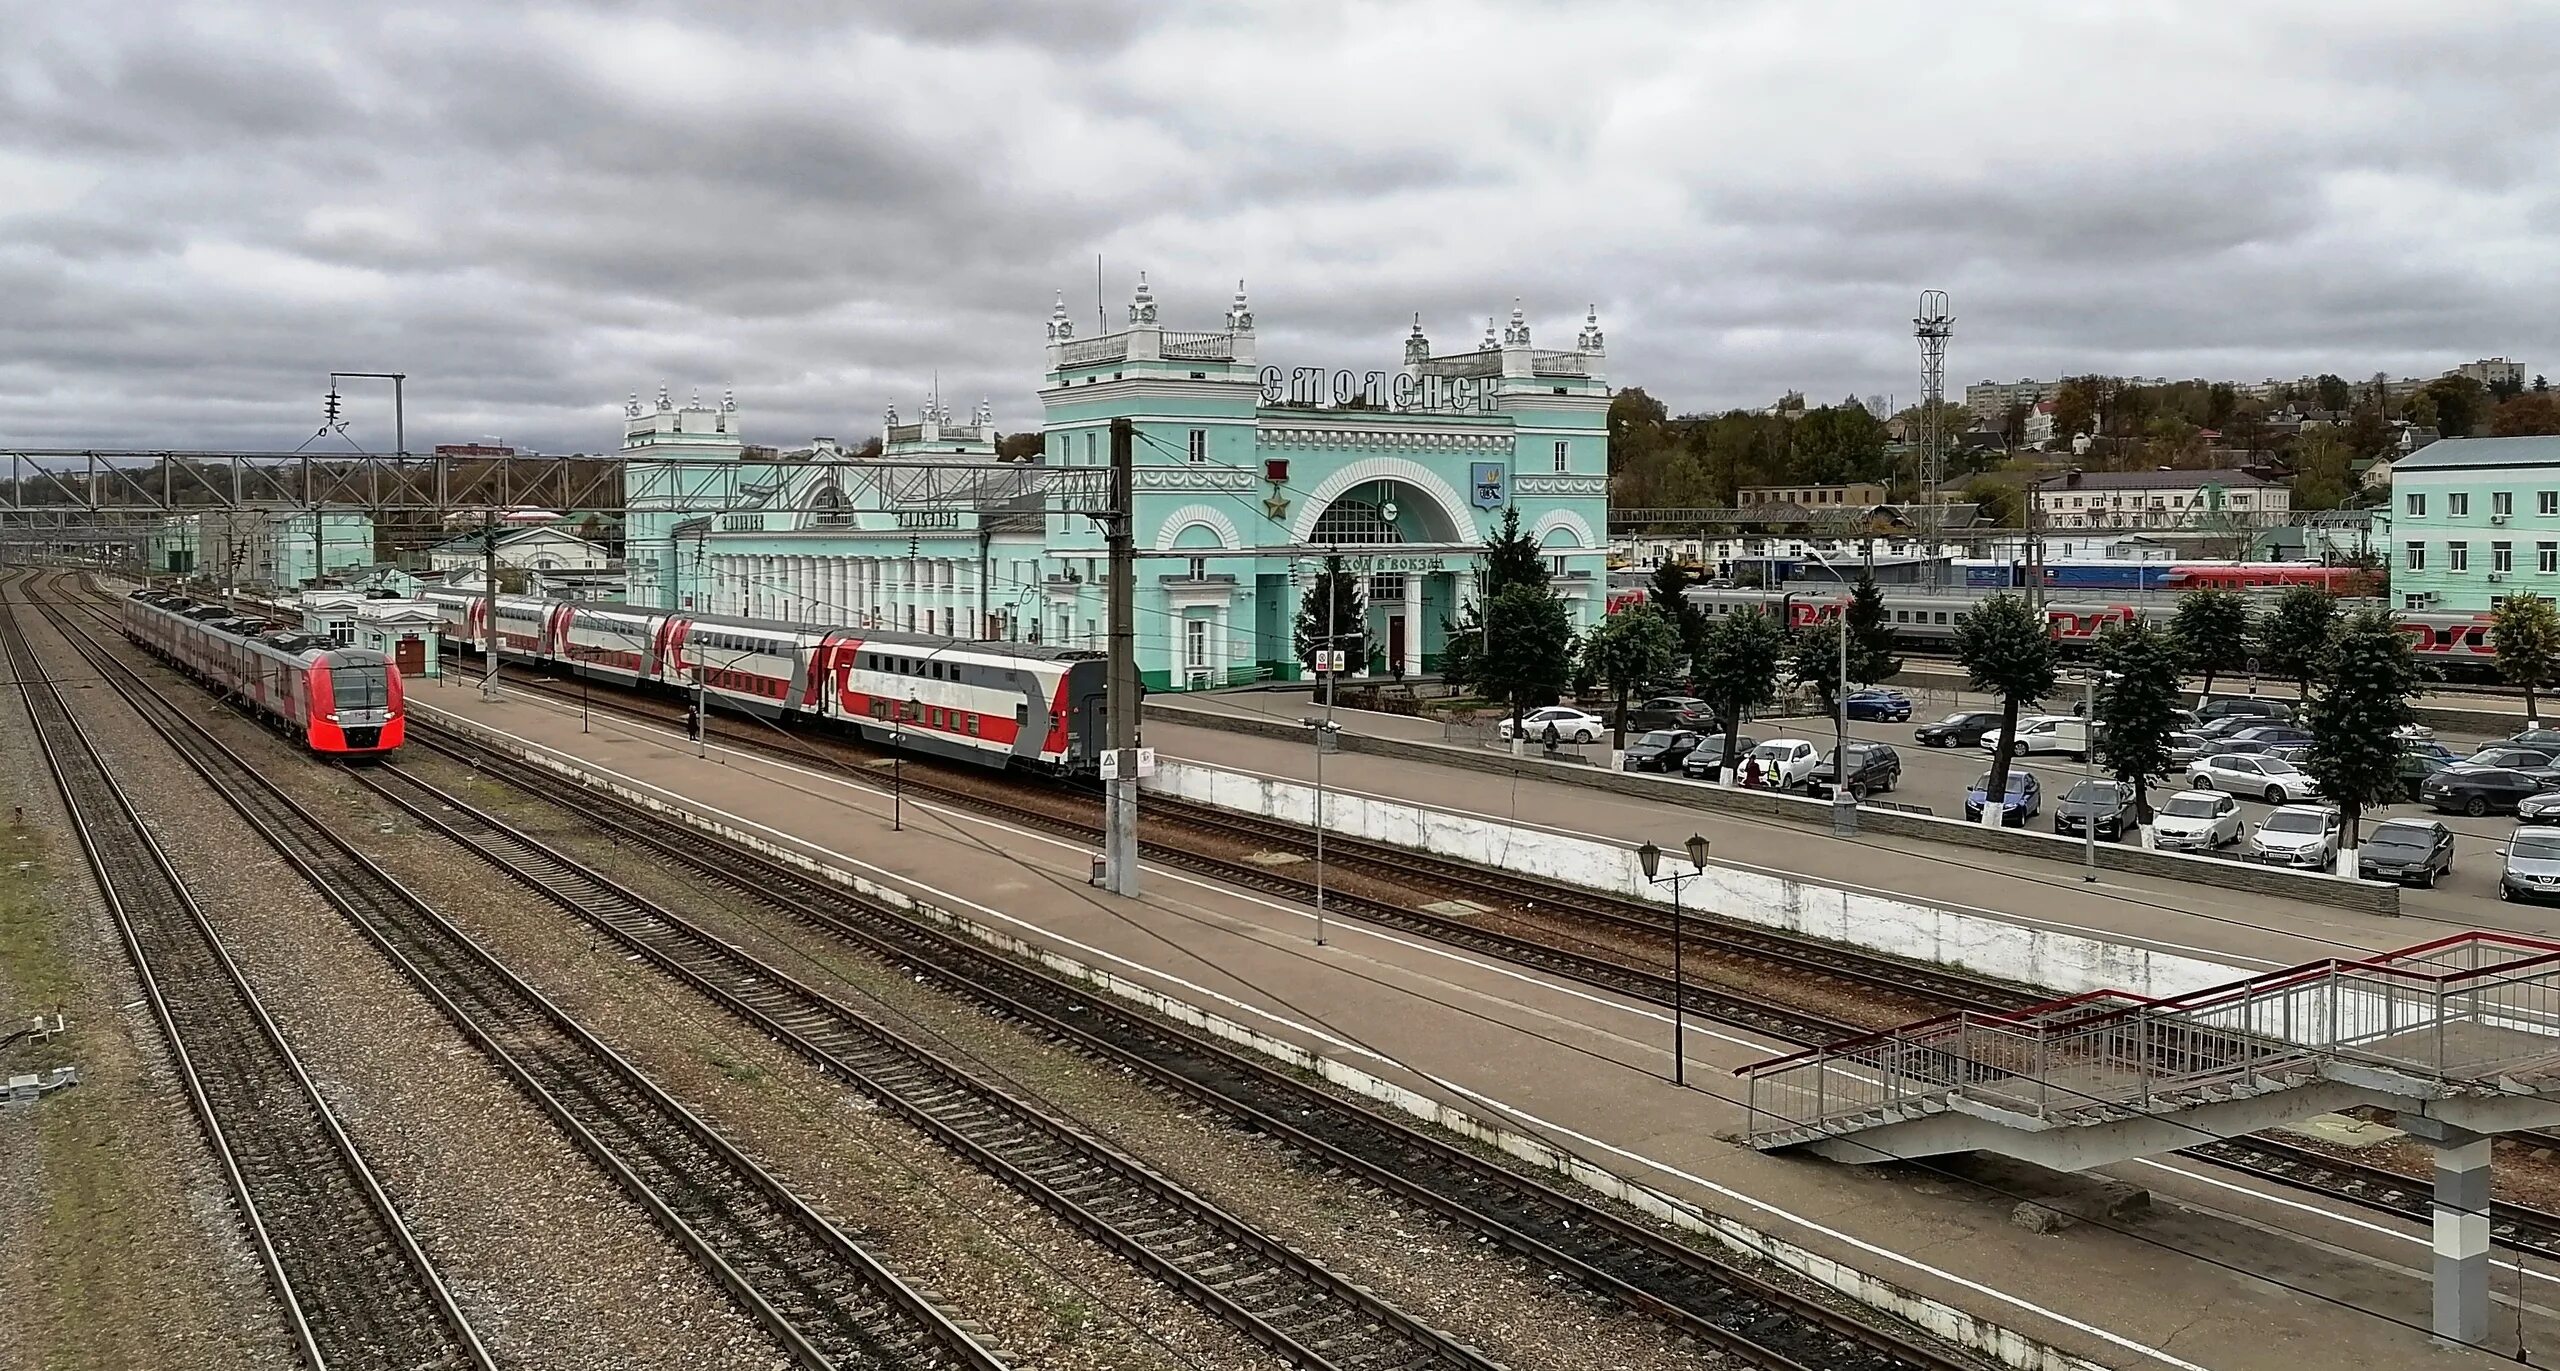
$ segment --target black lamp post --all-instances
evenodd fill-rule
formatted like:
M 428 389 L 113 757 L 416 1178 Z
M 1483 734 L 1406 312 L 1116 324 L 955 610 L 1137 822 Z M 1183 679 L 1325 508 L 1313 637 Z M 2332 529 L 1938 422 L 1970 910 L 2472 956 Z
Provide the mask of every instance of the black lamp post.
M 1671 886 L 1673 903 L 1672 935 L 1674 959 L 1674 1084 L 1685 1087 L 1685 1056 L 1684 935 L 1683 910 L 1680 895 L 1681 883 L 1702 874 L 1710 849 L 1710 840 L 1694 833 L 1684 846 L 1693 866 L 1692 872 L 1657 875 L 1663 850 L 1649 840 L 1636 850 L 1642 873 L 1648 883 Z

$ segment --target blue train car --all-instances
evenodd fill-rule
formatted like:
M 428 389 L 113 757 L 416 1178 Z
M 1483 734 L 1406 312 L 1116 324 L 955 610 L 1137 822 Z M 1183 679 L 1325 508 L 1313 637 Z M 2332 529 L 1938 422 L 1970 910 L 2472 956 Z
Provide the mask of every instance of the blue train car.
M 2022 583 L 2022 566 L 2014 561 L 1962 559 L 1958 563 L 1963 569 L 1965 587 L 1969 589 L 1994 590 L 2015 588 Z

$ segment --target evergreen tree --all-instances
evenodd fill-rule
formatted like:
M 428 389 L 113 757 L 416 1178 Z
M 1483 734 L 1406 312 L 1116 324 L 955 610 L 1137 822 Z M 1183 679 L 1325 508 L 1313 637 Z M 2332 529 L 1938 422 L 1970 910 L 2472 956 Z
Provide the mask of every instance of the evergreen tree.
M 1880 590 L 1870 574 L 1862 574 L 1852 593 L 1847 613 L 1850 633 L 1848 675 L 1852 683 L 1869 686 L 1889 679 L 1900 672 L 1903 662 L 1894 655 L 1897 634 L 1891 626 Z
M 2511 596 L 2493 610 L 2490 636 L 2500 673 L 2507 681 L 2523 687 L 2528 725 L 2539 727 L 2537 691 L 2560 673 L 2560 611 L 2549 598 L 2530 593 Z
M 1797 634 L 1789 650 L 1788 665 L 1795 679 L 1813 686 L 1824 714 L 1836 717 L 1838 700 L 1842 687 L 1839 669 L 1840 625 L 1836 618 L 1821 622 Z
M 1365 664 L 1367 653 L 1365 600 L 1362 575 L 1346 570 L 1341 556 L 1327 556 L 1322 570 L 1306 590 L 1295 626 L 1295 646 L 1300 662 L 1312 665 L 1315 651 L 1328 647 L 1343 649 L 1348 663 Z
M 1679 651 L 1694 673 L 1694 665 L 1702 655 L 1708 622 L 1704 610 L 1687 599 L 1684 592 L 1692 579 L 1687 567 L 1667 558 L 1655 570 L 1648 592 L 1648 603 L 1663 615 L 1674 631 Z
M 1613 747 L 1625 748 L 1627 710 L 1632 696 L 1670 679 L 1678 667 L 1679 649 L 1676 634 L 1665 616 L 1649 604 L 1633 606 L 1606 617 L 1584 640 L 1582 655 L 1583 666 L 1607 687 L 1614 704 Z
M 2348 618 L 2334 636 L 2334 643 L 2314 667 L 2320 686 L 2307 702 L 2305 725 L 2314 736 L 2305 769 L 2321 787 L 2324 797 L 2341 810 L 2345 836 L 2339 868 L 2352 872 L 2352 852 L 2359 844 L 2362 812 L 2394 803 L 2406 793 L 2398 765 L 2402 747 L 2399 731 L 2415 721 L 2411 702 L 2423 688 L 2422 674 L 2408 640 L 2384 610 L 2363 610 Z
M 1707 703 L 1723 734 L 1722 775 L 1730 780 L 1737 774 L 1738 757 L 1737 735 L 1745 713 L 1768 705 L 1774 698 L 1786 639 L 1775 618 L 1763 609 L 1755 608 L 1718 619 L 1707 632 L 1705 656 L 1696 666 L 1698 696 Z
M 2202 695 L 2210 697 L 2216 675 L 2245 668 L 2248 658 L 2251 622 L 2246 599 L 2238 592 L 2203 588 L 2183 595 L 2178 603 L 2170 629 L 2176 646 L 2189 668 L 2202 673 Z
M 1528 709 L 1553 703 L 1568 684 L 1573 666 L 1573 636 L 1566 606 L 1541 585 L 1513 584 L 1494 596 L 1487 609 L 1489 641 L 1482 650 L 1477 683 L 1485 700 L 1510 705 L 1515 737 L 1520 736 L 1521 721 Z
M 2133 786 L 2138 824 L 2147 827 L 2152 818 L 2147 796 L 2150 781 L 2167 773 L 2181 687 L 2178 645 L 2172 632 L 2150 622 L 2139 620 L 2107 629 L 2098 646 L 2098 664 L 2107 674 L 2097 694 L 2095 723 L 2104 724 L 2099 740 L 2101 757 L 2114 779 Z
M 1989 596 L 1962 616 L 1955 635 L 1955 653 L 1968 672 L 1970 689 L 1997 696 L 2001 701 L 2004 737 L 2015 738 L 2020 707 L 2053 691 L 2057 677 L 2055 645 L 2045 621 L 2018 595 L 2003 592 Z M 1985 807 L 1986 814 L 2005 802 L 2011 753 L 2005 748 L 1993 754 Z
M 1486 542 L 1482 564 L 1483 593 L 1488 602 L 1513 585 L 1529 585 L 1544 591 L 1549 587 L 1551 574 L 1547 557 L 1531 536 L 1521 531 L 1517 506 L 1507 508 L 1499 526 Z
M 2322 586 L 2303 585 L 2288 588 L 2260 623 L 2260 659 L 2266 673 L 2294 681 L 2306 699 L 2337 627 L 2339 612 L 2335 596 Z

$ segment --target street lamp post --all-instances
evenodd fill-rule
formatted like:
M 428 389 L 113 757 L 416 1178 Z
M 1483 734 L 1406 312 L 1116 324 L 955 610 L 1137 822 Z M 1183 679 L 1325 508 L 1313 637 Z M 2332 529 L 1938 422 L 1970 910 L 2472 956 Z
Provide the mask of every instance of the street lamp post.
M 2098 722 L 2094 702 L 2095 672 L 2083 677 L 2084 696 L 2083 717 L 2083 774 L 2082 793 L 2094 802 L 2094 763 Z M 2084 883 L 2094 883 L 2098 880 L 2097 869 L 2094 809 L 2085 809 L 2082 817 L 2084 832 Z
M 1657 875 L 1663 850 L 1649 840 L 1636 850 L 1643 877 L 1651 884 L 1671 886 L 1673 906 L 1672 938 L 1674 959 L 1674 1086 L 1685 1086 L 1684 930 L 1681 883 L 1702 874 L 1709 854 L 1710 842 L 1703 836 L 1694 833 L 1684 846 L 1693 866 L 1692 872 Z
M 1317 650 L 1317 665 L 1326 677 L 1324 712 L 1320 718 L 1301 718 L 1299 724 L 1310 730 L 1315 743 L 1314 778 L 1314 903 L 1316 918 L 1315 944 L 1323 947 L 1327 941 L 1326 895 L 1324 865 L 1325 813 L 1324 758 L 1341 730 L 1333 717 L 1335 680 L 1343 667 L 1343 653 L 1332 645 L 1328 636 L 1327 645 Z
M 1847 674 L 1850 599 L 1853 594 L 1845 577 L 1828 559 L 1816 551 L 1812 557 L 1843 586 L 1845 595 L 1833 620 L 1838 650 L 1835 692 L 1835 728 L 1833 826 L 1835 835 L 1845 836 L 1856 833 L 1857 800 L 1848 783 L 1850 760 L 1847 755 L 1847 702 L 1850 686 Z

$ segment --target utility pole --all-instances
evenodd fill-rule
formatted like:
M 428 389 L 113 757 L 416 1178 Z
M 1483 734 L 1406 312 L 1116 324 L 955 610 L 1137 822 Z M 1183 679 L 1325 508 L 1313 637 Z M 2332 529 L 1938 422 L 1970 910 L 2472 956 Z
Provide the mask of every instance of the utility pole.
M 483 528 L 484 558 L 484 671 L 480 688 L 481 699 L 493 702 L 497 697 L 499 630 L 497 602 L 497 519 L 495 507 L 484 509 Z
M 1109 749 L 1116 754 L 1115 778 L 1106 783 L 1104 851 L 1106 884 L 1115 894 L 1138 895 L 1138 755 L 1140 683 L 1134 657 L 1134 422 L 1117 417 L 1110 426 L 1109 508 L 1103 520 L 1109 557 L 1107 596 L 1108 628 L 1108 664 L 1106 706 Z

